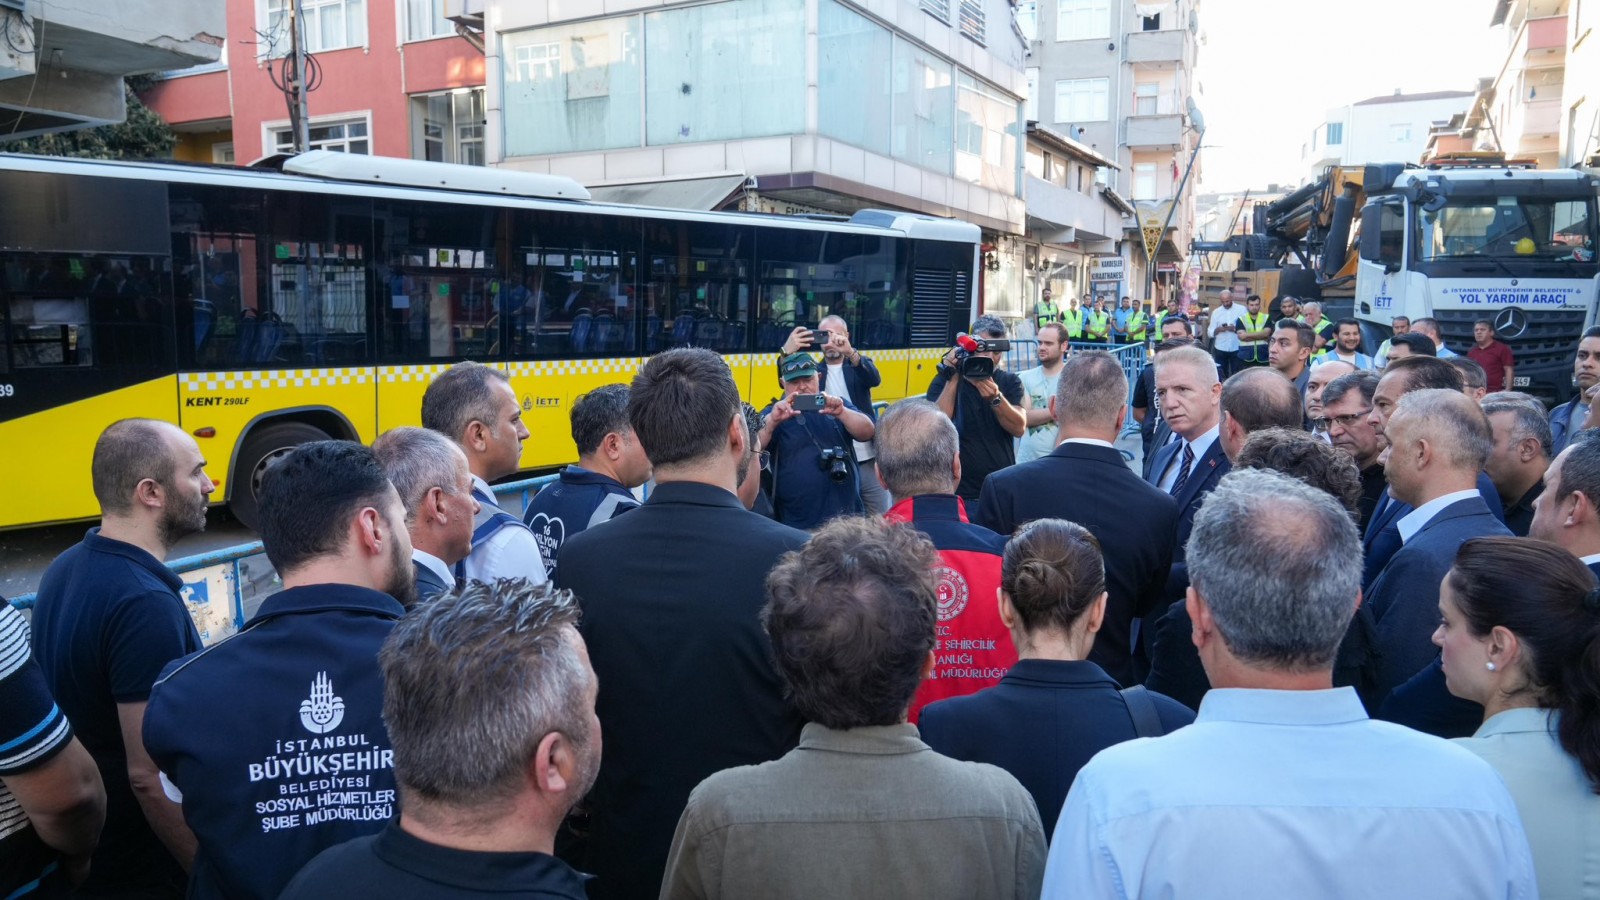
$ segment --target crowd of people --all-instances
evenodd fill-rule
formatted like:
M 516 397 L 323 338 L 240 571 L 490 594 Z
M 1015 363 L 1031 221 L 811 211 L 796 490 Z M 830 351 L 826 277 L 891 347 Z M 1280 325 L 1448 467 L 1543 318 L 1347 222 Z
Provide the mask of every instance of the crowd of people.
M 569 414 L 578 459 L 516 515 L 498 506 L 490 484 L 515 472 L 528 431 L 504 371 L 464 361 L 433 379 L 422 400 L 422 427 L 393 428 L 371 444 L 327 440 L 293 449 L 267 471 L 260 489 L 261 543 L 283 583 L 236 635 L 204 647 L 164 559 L 178 540 L 204 527 L 212 484 L 197 442 L 170 423 L 124 419 L 100 435 L 90 469 L 103 520 L 46 571 L 31 624 L 0 603 L 0 896 L 166 898 L 741 897 L 1598 897 L 1600 887 L 1600 425 L 1590 399 L 1600 377 L 1600 328 L 1576 345 L 1577 398 L 1549 413 L 1515 384 L 1491 331 L 1467 354 L 1446 360 L 1433 321 L 1407 321 L 1369 358 L 1353 320 L 1328 321 L 1316 304 L 1223 293 L 1203 327 L 1170 306 L 1147 321 L 1161 339 L 1133 388 L 1116 357 L 1069 344 L 1146 333 L 1142 310 L 1039 306 L 1038 368 L 1006 371 L 1006 323 L 984 316 L 940 364 L 924 395 L 873 410 L 879 371 L 837 318 L 794 329 L 771 363 L 781 395 L 761 410 L 743 402 L 728 363 L 708 349 L 672 349 L 649 358 L 632 380 L 580 396 Z M 1115 445 L 1132 421 L 1141 426 L 1142 472 Z

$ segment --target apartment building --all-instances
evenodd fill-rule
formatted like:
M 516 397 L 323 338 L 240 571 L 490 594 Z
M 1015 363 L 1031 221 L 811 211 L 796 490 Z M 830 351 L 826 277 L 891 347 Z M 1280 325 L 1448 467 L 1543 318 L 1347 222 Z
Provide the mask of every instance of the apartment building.
M 487 163 L 484 60 L 481 51 L 445 16 L 447 0 L 300 0 L 313 89 L 308 94 L 310 147 L 481 165 Z M 179 134 L 175 158 L 206 162 L 246 162 L 293 148 L 287 99 L 277 85 L 290 47 L 288 23 L 290 0 L 226 0 L 226 47 L 217 62 L 171 72 L 142 98 Z
M 41 0 L 0 0 L 0 136 L 18 138 L 122 122 L 126 116 L 124 77 L 216 61 L 221 51 L 224 22 L 224 0 L 189 0 L 180 4 L 156 0 L 120 0 L 114 3 L 46 3 Z
M 1398 90 L 1391 94 L 1372 97 L 1329 110 L 1324 120 L 1311 133 L 1300 150 L 1306 181 L 1318 179 L 1328 166 L 1389 162 L 1414 162 L 1420 160 L 1437 125 L 1465 113 L 1473 101 L 1473 90 L 1452 90 L 1406 94 Z
M 1167 209 L 1172 209 L 1171 226 L 1155 225 L 1160 239 L 1155 258 L 1157 294 L 1162 296 L 1179 286 L 1179 268 L 1195 229 L 1193 192 L 1178 196 L 1184 172 L 1201 136 L 1186 114 L 1195 87 L 1194 68 L 1198 50 L 1199 0 L 1140 2 L 1129 0 L 1021 0 L 1017 17 L 1030 42 L 1027 76 L 1030 87 L 1029 118 L 1104 155 L 1117 165 L 1101 169 L 1101 179 L 1115 194 L 1132 202 L 1141 214 L 1125 217 L 1115 252 L 1124 256 L 1129 277 L 1125 292 L 1143 298 L 1150 279 L 1140 226 L 1144 220 L 1165 223 Z

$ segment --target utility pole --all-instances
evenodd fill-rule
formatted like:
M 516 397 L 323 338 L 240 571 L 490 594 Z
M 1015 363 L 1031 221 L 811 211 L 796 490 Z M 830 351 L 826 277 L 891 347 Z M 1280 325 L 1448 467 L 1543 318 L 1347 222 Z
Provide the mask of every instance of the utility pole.
M 302 21 L 301 0 L 290 0 L 289 15 L 289 24 L 291 39 L 291 56 L 287 83 L 292 85 L 294 148 L 296 152 L 304 152 L 309 149 L 309 122 L 306 83 L 306 61 L 304 44 L 302 38 Z

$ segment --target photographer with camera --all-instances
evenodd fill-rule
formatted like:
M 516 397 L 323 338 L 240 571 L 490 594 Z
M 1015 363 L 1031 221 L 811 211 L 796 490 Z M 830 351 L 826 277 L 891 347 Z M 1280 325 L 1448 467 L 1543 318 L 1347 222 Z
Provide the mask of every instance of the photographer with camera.
M 1015 438 L 1021 438 L 1026 429 L 1026 416 L 1021 406 L 1025 392 L 1018 376 L 998 367 L 1009 349 L 1005 326 L 998 318 L 985 315 L 972 324 L 972 335 L 960 335 L 957 345 L 943 359 L 925 397 L 953 420 L 959 433 L 962 473 L 956 494 L 968 502 L 976 502 L 987 475 L 1015 463 Z
M 770 452 L 769 489 L 778 521 L 796 528 L 810 530 L 839 515 L 863 513 L 853 441 L 871 441 L 876 430 L 873 420 L 855 408 L 846 398 L 819 392 L 818 363 L 809 353 L 797 352 L 784 357 L 778 365 L 784 396 L 763 410 L 763 427 L 757 436 L 760 449 Z

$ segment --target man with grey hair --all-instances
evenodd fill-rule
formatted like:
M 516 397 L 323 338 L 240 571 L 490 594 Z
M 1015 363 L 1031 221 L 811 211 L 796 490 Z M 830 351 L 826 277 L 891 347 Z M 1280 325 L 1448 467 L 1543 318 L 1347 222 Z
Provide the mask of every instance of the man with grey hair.
M 1157 359 L 1156 382 L 1162 413 L 1173 433 L 1181 438 L 1156 451 L 1147 479 L 1173 497 L 1180 511 L 1173 552 L 1174 572 L 1169 576 L 1167 593 L 1173 600 L 1181 596 L 1185 580 L 1181 565 L 1194 518 L 1202 500 L 1232 467 L 1220 441 L 1220 401 L 1222 390 L 1211 355 L 1196 347 L 1184 347 L 1164 353 Z
M 1349 455 L 1355 462 L 1361 477 L 1362 491 L 1359 507 L 1360 515 L 1358 525 L 1364 532 L 1387 486 L 1380 457 L 1387 444 L 1369 419 L 1379 377 L 1371 372 L 1363 371 L 1341 376 L 1326 386 L 1322 396 L 1322 420 L 1320 427 L 1328 435 L 1333 447 Z
M 455 587 L 454 566 L 470 553 L 474 519 L 480 507 L 472 495 L 472 476 L 461 447 L 437 432 L 423 428 L 404 426 L 385 431 L 372 445 L 373 453 L 401 498 L 405 511 L 405 525 L 410 536 L 417 597 L 424 600 Z
M 1389 724 L 1369 720 L 1353 689 L 1331 687 L 1335 654 L 1360 597 L 1360 542 L 1350 514 L 1328 494 L 1276 472 L 1252 471 L 1229 474 L 1200 509 L 1188 553 L 1192 584 L 1186 595 L 1195 644 L 1212 685 L 1194 725 L 1158 739 L 1128 742 L 1103 751 L 1080 770 L 1067 798 L 1048 854 L 1044 898 L 1190 896 L 1319 900 L 1363 896 L 1429 896 L 1491 900 L 1534 895 L 1532 860 L 1513 800 L 1490 766 L 1459 747 Z
M 1312 358 L 1313 364 L 1326 357 L 1335 337 L 1335 324 L 1324 316 L 1320 302 L 1316 301 L 1309 301 L 1301 305 L 1301 318 L 1304 324 L 1311 328 L 1315 337 Z
M 909 709 L 909 721 L 916 723 L 923 706 L 937 700 L 973 693 L 998 683 L 1005 671 L 1017 661 L 1017 654 L 995 604 L 970 602 L 971 598 L 990 597 L 999 588 L 1001 563 L 1006 538 L 989 529 L 969 522 L 963 501 L 954 493 L 960 478 L 959 441 L 954 424 L 933 403 L 913 397 L 893 405 L 879 420 L 874 443 L 879 477 L 897 501 L 885 517 L 891 521 L 908 523 L 928 536 L 940 556 L 938 576 L 940 595 L 951 601 L 940 607 L 939 645 L 967 649 L 972 655 L 970 665 L 952 666 L 921 683 Z
M 532 532 L 514 516 L 500 508 L 489 483 L 520 470 L 521 448 L 530 433 L 522 421 L 522 409 L 505 371 L 471 361 L 456 364 L 434 379 L 423 395 L 421 414 L 422 426 L 438 432 L 456 442 L 466 454 L 473 481 L 473 496 L 480 508 L 474 522 L 471 554 L 454 568 L 458 580 L 489 580 L 502 577 L 522 577 L 538 584 L 548 580 L 541 554 Z
M 1534 503 L 1545 488 L 1544 473 L 1551 460 L 1553 439 L 1545 408 L 1538 399 L 1525 393 L 1504 391 L 1483 396 L 1481 407 L 1490 424 L 1493 434 L 1493 447 L 1485 469 L 1494 484 L 1503 505 L 1506 526 L 1517 536 L 1527 536 L 1532 523 Z
M 1434 344 L 1437 358 L 1446 359 L 1459 355 L 1447 348 L 1443 341 L 1437 320 L 1431 317 L 1422 317 L 1411 322 L 1410 331 L 1421 334 L 1429 338 Z
M 289 900 L 355 896 L 458 898 L 506 894 L 582 900 L 586 878 L 553 855 L 554 838 L 568 812 L 592 786 L 600 764 L 601 734 L 595 711 L 598 682 L 576 627 L 579 608 L 569 592 L 507 579 L 490 584 L 475 582 L 414 610 L 396 626 L 377 657 L 383 673 L 383 715 L 392 745 L 401 812 L 380 831 L 327 849 L 305 866 L 281 895 Z
M 990 474 L 1015 463 L 1015 439 L 1023 436 L 1026 430 L 1026 415 L 1022 407 L 1024 391 L 1020 378 L 1000 367 L 1006 354 L 1001 351 L 974 352 L 972 356 L 986 356 L 995 363 L 992 377 L 966 377 L 957 373 L 957 350 L 952 349 L 939 364 L 937 373 L 926 393 L 926 399 L 935 403 L 955 423 L 960 439 L 961 475 L 956 494 L 969 502 L 977 501 L 984 481 Z M 997 317 L 985 315 L 973 322 L 972 335 L 984 340 L 1005 340 L 1006 327 Z
M 1402 545 L 1377 575 L 1367 596 L 1376 630 L 1377 671 L 1367 708 L 1376 710 L 1387 693 L 1431 663 L 1439 654 L 1430 637 L 1438 623 L 1439 586 L 1462 543 L 1470 538 L 1511 534 L 1489 510 L 1475 484 L 1494 446 L 1489 423 L 1479 408 L 1459 391 L 1434 388 L 1410 392 L 1401 397 L 1383 429 L 1391 447 L 1385 468 L 1392 496 L 1411 510 L 1396 522 Z
M 1133 621 L 1165 607 L 1162 600 L 1175 545 L 1180 511 L 1177 500 L 1131 471 L 1113 444 L 1127 417 L 1127 379 L 1117 361 L 1104 351 L 1077 354 L 1065 363 L 1056 394 L 1049 404 L 1059 426 L 1059 446 L 1048 456 L 993 474 L 983 489 L 975 521 L 1008 536 L 1024 523 L 1043 518 L 1060 518 L 1078 523 L 1095 535 L 1104 553 L 1108 605 L 1101 628 L 1088 658 L 1125 686 L 1138 682 L 1140 664 L 1133 652 Z M 1196 348 L 1185 348 L 1214 373 L 1207 353 Z

